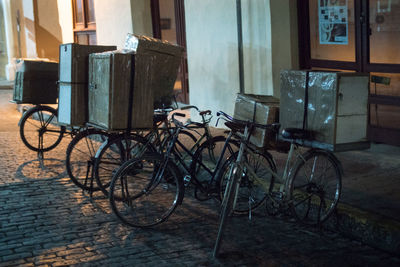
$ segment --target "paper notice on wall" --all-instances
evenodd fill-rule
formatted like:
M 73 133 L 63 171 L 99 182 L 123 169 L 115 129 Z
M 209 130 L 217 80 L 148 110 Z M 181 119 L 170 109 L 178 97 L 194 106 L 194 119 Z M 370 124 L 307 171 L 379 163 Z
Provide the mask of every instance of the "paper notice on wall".
M 347 0 L 318 0 L 319 9 L 318 7 L 319 19 L 319 30 L 320 44 L 339 44 L 348 45 L 348 4 Z

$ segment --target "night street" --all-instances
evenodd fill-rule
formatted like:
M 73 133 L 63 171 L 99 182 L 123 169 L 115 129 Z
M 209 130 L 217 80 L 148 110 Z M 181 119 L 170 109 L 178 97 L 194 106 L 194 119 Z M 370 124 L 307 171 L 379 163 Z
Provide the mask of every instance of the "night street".
M 154 229 L 144 230 L 125 227 L 110 211 L 107 200 L 100 193 L 94 195 L 92 200 L 72 183 L 69 179 L 64 166 L 65 150 L 71 138 L 65 138 L 57 148 L 45 154 L 44 167 L 40 167 L 35 153 L 27 149 L 20 140 L 17 124 L 19 117 L 14 105 L 7 102 L 11 97 L 12 90 L 1 90 L 0 157 L 0 266 L 58 266 L 62 265 L 167 266 L 217 266 L 221 265 L 278 266 L 399 266 L 400 260 L 392 255 L 351 240 L 333 232 L 309 228 L 297 225 L 288 218 L 273 218 L 265 216 L 265 211 L 261 208 L 250 222 L 247 217 L 235 217 L 229 220 L 227 229 L 218 259 L 212 259 L 211 254 L 217 232 L 218 214 L 218 203 L 214 201 L 201 202 L 194 200 L 192 190 L 187 190 L 183 203 L 167 221 Z

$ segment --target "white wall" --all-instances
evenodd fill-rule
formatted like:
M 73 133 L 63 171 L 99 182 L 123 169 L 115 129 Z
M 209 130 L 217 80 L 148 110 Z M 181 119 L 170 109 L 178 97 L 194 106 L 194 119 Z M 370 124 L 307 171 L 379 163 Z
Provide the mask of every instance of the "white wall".
M 189 81 L 189 91 L 190 103 L 197 106 L 201 109 L 211 109 L 214 113 L 219 110 L 223 110 L 229 114 L 233 113 L 236 95 L 239 91 L 238 43 L 237 30 L 236 0 L 222 0 L 218 1 L 210 0 L 185 0 L 185 9 Z M 297 21 L 297 11 L 295 1 L 287 0 L 242 0 L 242 11 L 245 93 L 279 96 L 280 76 L 280 70 L 285 69 L 298 68 Z
M 185 6 L 186 28 L 188 63 L 189 83 L 189 91 L 190 103 L 197 106 L 201 109 L 211 109 L 214 115 L 217 110 L 222 110 L 230 114 L 233 113 L 235 97 L 239 89 L 238 62 L 238 54 L 236 20 L 236 9 L 235 0 L 221 0 L 217 1 L 211 0 L 185 0 Z
M 100 45 L 117 45 L 118 49 L 123 48 L 127 32 L 128 33 L 142 34 L 152 36 L 152 30 L 150 6 L 150 1 L 136 0 L 98 0 L 94 1 L 95 7 L 97 43 Z
M 242 24 L 243 46 L 244 72 L 244 85 L 245 93 L 264 95 L 273 95 L 272 62 L 272 49 L 271 26 L 270 4 L 268 0 L 242 0 Z
M 58 0 L 57 0 L 58 4 L 59 16 L 59 24 L 61 28 L 62 33 L 62 43 L 73 43 L 74 41 L 73 28 L 73 16 L 72 5 L 72 1 Z

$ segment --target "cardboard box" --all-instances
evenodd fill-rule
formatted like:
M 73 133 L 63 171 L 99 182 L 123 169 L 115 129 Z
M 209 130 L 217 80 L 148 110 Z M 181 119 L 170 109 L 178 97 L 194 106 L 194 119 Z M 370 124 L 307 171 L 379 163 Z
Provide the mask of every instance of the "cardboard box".
M 173 98 L 174 86 L 177 75 L 182 59 L 184 48 L 158 39 L 138 35 L 128 34 L 126 38 L 125 47 L 123 48 L 131 50 L 138 54 L 145 53 L 149 53 L 153 55 L 154 67 L 150 70 L 149 74 L 152 78 L 152 86 L 154 93 L 154 107 L 159 108 L 170 105 Z
M 332 151 L 342 151 L 369 148 L 370 144 L 367 139 L 369 78 L 368 74 L 357 73 L 304 71 L 300 71 L 287 70 L 281 72 L 281 81 L 280 116 L 281 130 L 288 128 L 298 128 L 310 130 L 315 134 L 313 140 L 306 140 L 303 145 L 331 150 Z
M 103 52 L 89 55 L 89 123 L 105 130 L 122 130 L 128 128 L 128 115 L 131 111 L 132 117 L 131 128 L 150 128 L 153 124 L 153 91 L 151 86 L 154 78 L 149 72 L 154 68 L 153 56 L 145 52 L 136 55 L 132 52 L 124 51 Z M 135 77 L 134 78 L 133 99 L 132 110 L 129 111 L 129 99 L 131 88 L 131 77 Z M 134 67 L 132 68 L 132 60 L 134 56 Z M 134 76 L 132 74 L 132 70 L 134 71 Z
M 59 123 L 62 124 L 78 126 L 83 126 L 88 120 L 88 91 L 89 69 L 89 54 L 113 50 L 115 50 L 116 46 L 106 46 L 84 45 L 70 43 L 60 45 L 60 50 L 59 73 L 60 78 L 59 89 L 59 104 L 58 115 Z
M 238 94 L 235 102 L 234 117 L 236 119 L 250 121 L 265 125 L 275 123 L 279 121 L 279 99 L 275 98 L 271 96 L 264 96 L 244 94 Z M 258 147 L 263 147 L 267 146 L 271 142 L 277 141 L 275 137 L 269 130 L 257 128 L 254 129 L 250 138 L 250 142 Z
M 56 104 L 58 95 L 57 87 L 58 75 L 58 63 L 38 60 L 29 60 L 25 59 L 18 62 L 17 67 L 16 77 L 14 82 L 13 101 L 17 103 L 36 104 Z

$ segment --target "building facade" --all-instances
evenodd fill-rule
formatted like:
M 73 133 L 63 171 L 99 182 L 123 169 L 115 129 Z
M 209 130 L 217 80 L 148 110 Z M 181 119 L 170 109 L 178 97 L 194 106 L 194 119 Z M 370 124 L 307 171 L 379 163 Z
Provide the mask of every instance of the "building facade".
M 367 72 L 376 77 L 371 85 L 370 110 L 370 138 L 375 141 L 400 144 L 400 100 L 400 59 L 395 49 L 400 41 L 400 0 L 189 0 L 0 0 L 0 77 L 12 80 L 15 69 L 15 58 L 46 58 L 58 61 L 58 46 L 62 43 L 75 42 L 85 44 L 116 45 L 122 49 L 127 33 L 142 34 L 168 40 L 186 47 L 186 52 L 175 87 L 180 101 L 196 105 L 201 109 L 222 110 L 232 114 L 237 93 L 244 93 L 280 96 L 280 70 L 285 69 L 311 69 Z

